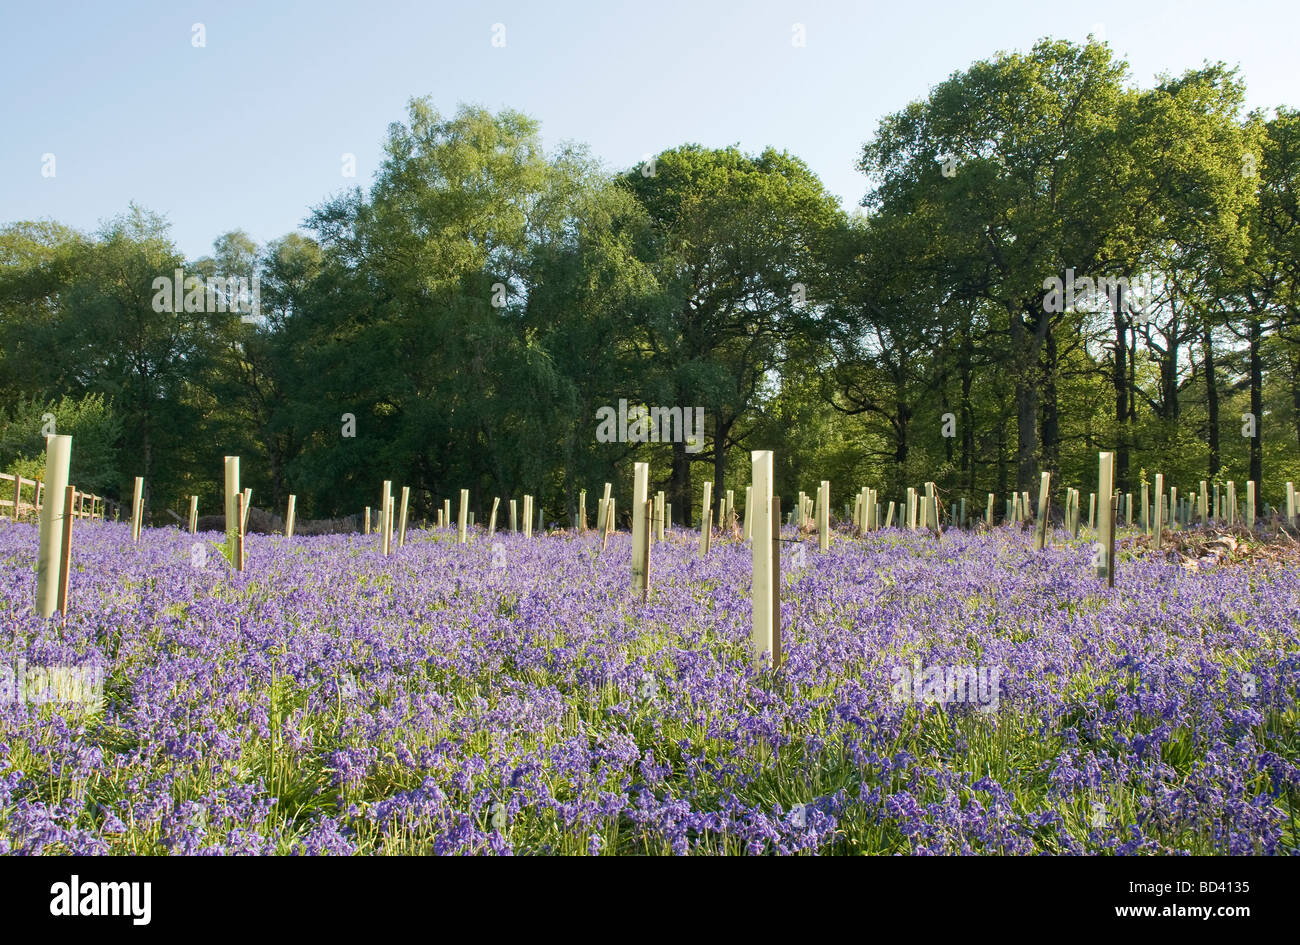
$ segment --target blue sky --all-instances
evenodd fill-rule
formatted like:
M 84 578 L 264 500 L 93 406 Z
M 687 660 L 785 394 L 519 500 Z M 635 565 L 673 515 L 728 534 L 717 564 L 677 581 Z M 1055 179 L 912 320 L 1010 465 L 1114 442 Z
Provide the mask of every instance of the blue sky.
M 1292 2 L 1002 2 L 675 2 L 389 3 L 209 2 L 8 5 L 0 22 L 0 223 L 47 217 L 89 231 L 134 201 L 169 218 L 179 249 L 191 259 L 208 253 L 218 234 L 241 227 L 261 243 L 299 227 L 311 207 L 344 188 L 369 182 L 381 157 L 387 124 L 404 119 L 407 100 L 427 94 L 448 115 L 461 103 L 522 110 L 540 121 L 548 147 L 564 140 L 584 142 L 609 168 L 627 168 L 648 154 L 689 141 L 757 151 L 770 144 L 801 156 L 848 208 L 857 203 L 866 186 L 852 165 L 881 117 L 924 95 L 937 81 L 1001 50 L 1026 50 L 1043 35 L 1080 40 L 1099 31 L 1131 66 L 1133 82 L 1148 86 L 1159 72 L 1179 73 L 1208 59 L 1242 66 L 1252 107 L 1300 106 L 1300 79 L 1294 48 L 1300 5 Z M 356 178 L 342 177 L 343 153 L 356 154 Z M 55 177 L 41 176 L 44 154 L 55 155 Z M 493 25 L 505 25 L 505 47 L 492 46 Z M 791 44 L 795 23 L 804 24 L 806 46 Z M 195 23 L 203 23 L 206 46 L 193 46 Z

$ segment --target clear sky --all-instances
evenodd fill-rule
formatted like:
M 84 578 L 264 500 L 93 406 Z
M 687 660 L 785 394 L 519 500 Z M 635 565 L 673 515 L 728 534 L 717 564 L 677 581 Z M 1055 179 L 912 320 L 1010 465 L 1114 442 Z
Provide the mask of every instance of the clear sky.
M 758 151 L 768 144 L 800 155 L 849 208 L 866 189 L 853 163 L 881 117 L 925 95 L 935 83 L 1000 50 L 1025 50 L 1044 35 L 1082 41 L 1090 31 L 1104 37 L 1131 66 L 1133 82 L 1146 86 L 1161 72 L 1180 73 L 1209 59 L 1242 66 L 1252 107 L 1300 106 L 1300 78 L 1295 47 L 1300 7 L 1294 0 L 1122 0 L 1080 4 L 1038 0 L 972 3 L 931 0 L 907 2 L 618 2 L 322 2 L 28 3 L 5 0 L 0 22 L 0 223 L 47 217 L 89 231 L 134 201 L 168 218 L 180 250 L 191 259 L 205 254 L 218 234 L 240 227 L 261 243 L 299 227 L 311 207 L 345 187 L 368 184 L 378 165 L 388 123 L 404 119 L 407 100 L 427 94 L 446 115 L 462 103 L 514 108 L 539 119 L 548 147 L 564 140 L 582 141 L 611 169 L 632 166 L 647 154 L 688 142 Z M 342 176 L 342 154 L 356 154 L 356 178 Z M 54 177 L 41 176 L 45 154 L 54 154 Z M 505 46 L 492 45 L 494 24 L 504 24 Z M 806 46 L 793 45 L 794 24 L 803 24 Z M 203 24 L 205 46 L 194 46 L 194 24 Z

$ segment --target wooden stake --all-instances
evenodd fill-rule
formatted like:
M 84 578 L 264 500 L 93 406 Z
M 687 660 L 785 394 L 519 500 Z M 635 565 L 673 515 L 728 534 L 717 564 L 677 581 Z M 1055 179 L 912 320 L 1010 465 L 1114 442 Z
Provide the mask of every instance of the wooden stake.
M 66 618 L 69 592 L 71 551 L 73 515 L 72 511 L 76 505 L 76 490 L 71 484 L 65 487 L 64 508 L 60 553 L 58 597 L 57 603 L 60 614 Z
M 243 527 L 244 515 L 244 496 L 241 492 L 236 498 L 236 520 L 239 524 L 235 547 L 235 569 L 240 572 L 244 571 L 245 557 L 245 532 Z
M 143 511 L 142 500 L 143 477 L 135 477 L 133 492 L 132 537 L 133 542 L 139 542 L 141 536 Z
M 648 499 L 644 504 L 642 515 L 644 519 L 642 532 L 644 536 L 642 571 L 642 603 L 648 603 L 648 598 L 650 583 L 652 536 L 655 511 L 655 503 L 654 499 Z

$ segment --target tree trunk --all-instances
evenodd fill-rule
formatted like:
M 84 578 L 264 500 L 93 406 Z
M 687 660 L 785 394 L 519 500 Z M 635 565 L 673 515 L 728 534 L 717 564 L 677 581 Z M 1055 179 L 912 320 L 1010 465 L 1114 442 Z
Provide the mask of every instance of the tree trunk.
M 1219 400 L 1216 375 L 1216 370 L 1211 328 L 1207 325 L 1202 336 L 1202 345 L 1206 383 L 1207 409 L 1208 476 L 1212 479 L 1220 472 L 1220 433 Z
M 672 463 L 670 483 L 668 491 L 677 521 L 685 527 L 692 527 L 691 460 L 691 456 L 685 451 L 686 443 L 678 441 L 672 444 Z
M 1049 332 L 1044 339 L 1043 352 L 1043 384 L 1042 431 L 1041 436 L 1043 469 L 1052 472 L 1054 479 L 1059 475 L 1059 410 L 1057 384 L 1058 362 L 1057 344 L 1053 333 Z
M 1128 426 L 1129 405 L 1128 401 L 1127 328 L 1122 311 L 1117 305 L 1114 316 L 1115 348 L 1112 381 L 1114 389 L 1116 430 L 1115 481 L 1116 488 L 1126 492 L 1128 486 L 1130 460 Z
M 1249 341 L 1250 407 L 1254 429 L 1249 445 L 1249 457 L 1250 479 L 1256 483 L 1255 508 L 1254 512 L 1256 516 L 1262 515 L 1262 497 L 1263 487 L 1262 464 L 1262 363 L 1261 352 L 1262 326 L 1259 318 L 1253 318 L 1250 327 Z

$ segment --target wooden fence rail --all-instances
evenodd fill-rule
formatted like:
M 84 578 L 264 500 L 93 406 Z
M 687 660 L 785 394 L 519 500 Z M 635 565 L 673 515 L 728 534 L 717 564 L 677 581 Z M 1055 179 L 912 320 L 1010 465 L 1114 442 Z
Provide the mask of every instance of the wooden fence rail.
M 0 516 L 16 520 L 26 513 L 36 514 L 43 508 L 44 486 L 42 482 L 8 473 L 0 473 Z M 74 511 L 74 518 L 87 519 L 103 519 L 108 509 L 117 504 L 100 496 L 77 491 Z M 28 501 L 23 497 L 30 492 L 32 500 Z

